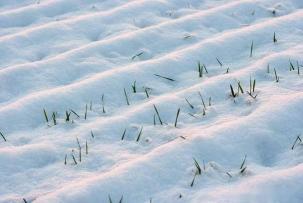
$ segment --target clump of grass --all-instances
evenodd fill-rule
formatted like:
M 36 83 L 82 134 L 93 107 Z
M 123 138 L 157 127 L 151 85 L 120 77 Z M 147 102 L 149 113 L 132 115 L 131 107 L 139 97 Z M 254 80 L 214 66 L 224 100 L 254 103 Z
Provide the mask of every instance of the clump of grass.
M 74 110 L 70 109 L 70 110 L 73 114 L 77 116 L 77 118 L 81 118 L 80 117 Z
M 202 65 L 206 73 L 208 74 L 208 71 L 205 64 Z
M 193 187 L 195 180 L 195 179 L 197 175 L 201 175 L 202 171 L 200 166 L 198 162 L 197 163 L 196 159 L 193 158 L 196 169 L 196 171 L 194 175 L 193 179 L 190 185 L 192 187 Z
M 85 110 L 84 118 L 86 121 L 87 117 L 87 115 L 88 107 L 86 103 Z
M 198 61 L 198 67 L 199 77 L 202 78 L 203 76 L 203 68 L 200 63 L 200 61 Z
M 126 92 L 125 87 L 124 89 L 124 93 L 126 100 L 127 105 L 130 105 L 127 93 Z
M 177 111 L 176 117 L 175 121 L 174 126 L 177 127 L 177 123 L 180 111 L 180 107 Z
M 156 118 L 155 120 L 156 115 L 154 113 L 153 117 L 153 121 L 154 127 L 156 124 Z
M 110 195 L 108 195 L 108 197 L 109 203 L 113 203 L 113 201 Z M 119 203 L 122 203 L 123 201 L 123 195 L 122 195 L 119 201 Z
M 235 97 L 236 99 L 237 95 L 234 90 L 232 85 L 230 83 L 230 87 L 231 95 L 234 99 Z
M 142 55 L 144 52 L 139 52 L 141 53 L 136 54 L 132 57 L 132 61 L 133 60 L 138 57 Z
M 142 134 L 143 128 L 143 126 L 142 126 L 137 137 L 136 142 L 139 142 L 140 138 Z
M 91 137 L 94 138 L 95 137 L 93 131 L 91 129 Z
M 198 92 L 199 96 L 200 96 L 203 107 L 202 111 L 202 115 L 205 116 L 206 114 L 206 106 L 203 98 L 200 92 Z M 209 106 L 211 106 L 211 97 L 209 97 Z
M 161 119 L 160 115 L 156 106 L 154 104 L 153 106 L 159 121 L 162 126 L 163 124 L 163 123 Z M 154 120 L 155 120 L 155 119 L 154 118 Z
M 253 83 L 251 78 L 250 76 L 250 93 L 251 95 L 254 91 L 255 93 L 255 89 L 256 81 L 254 78 Z
M 237 94 L 240 95 L 241 92 L 243 95 L 244 92 L 241 84 L 239 80 L 238 82 L 238 88 L 237 92 L 238 90 Z
M 254 97 L 253 93 L 255 92 L 256 81 L 254 78 L 253 82 L 250 76 L 250 88 L 248 93 L 247 91 L 248 95 L 249 95 L 253 98 L 255 99 L 257 97 L 257 93 Z
M 216 59 L 218 63 L 220 66 L 221 68 L 223 65 L 223 64 L 216 56 Z
M 202 110 L 202 115 L 205 116 L 206 114 L 206 112 L 204 108 Z
M 119 203 L 122 203 L 123 201 L 123 195 L 122 195 L 119 201 Z
M 276 33 L 274 32 L 273 38 L 273 42 L 276 43 L 277 43 Z
M 240 167 L 240 174 L 243 174 L 245 171 L 247 167 L 248 166 L 245 166 L 247 155 L 245 155 L 245 156 Z
M 195 179 L 197 175 L 197 173 L 195 173 L 192 181 L 190 185 L 192 187 L 193 187 L 195 180 Z
M 153 74 L 156 76 L 170 81 L 176 81 L 174 79 L 167 77 L 156 74 Z
M 56 125 L 57 125 L 56 116 L 56 112 L 53 112 L 52 115 L 53 124 Z
M 133 94 L 134 93 L 138 92 L 137 91 L 136 86 L 136 81 L 134 81 L 132 85 Z
M 74 150 L 72 150 L 72 157 L 75 165 L 77 165 L 77 163 L 76 159 L 74 155 Z
M 289 71 L 295 70 L 294 66 L 290 59 L 289 60 Z
M 71 112 L 65 111 L 66 119 L 65 118 L 66 122 L 68 122 L 70 121 L 70 118 Z
M 269 75 L 270 71 L 270 65 L 268 63 L 267 68 L 267 72 Z
M 102 108 L 102 112 L 105 114 L 106 113 L 105 108 L 104 94 L 102 94 L 101 101 Z
M 124 140 L 126 133 L 126 128 L 125 128 L 122 135 L 121 140 Z
M 204 110 L 206 110 L 206 106 L 203 98 L 201 93 L 199 91 L 198 93 L 201 99 L 202 104 L 204 108 Z
M 301 64 L 300 66 L 298 60 L 297 63 L 297 74 L 300 75 L 300 68 Z
M 245 171 L 247 167 L 244 167 L 244 168 L 240 170 L 240 174 L 243 174 Z
M 208 72 L 208 71 L 205 65 L 206 64 L 202 64 L 202 66 L 199 60 L 198 63 L 198 67 L 199 77 L 202 78 L 203 76 L 203 72 L 205 71 L 203 71 L 204 69 L 207 74 Z
M 274 67 L 275 80 L 277 83 L 278 83 L 280 79 L 278 75 L 277 74 L 276 69 Z
M 226 72 L 226 74 L 229 73 L 229 68 L 230 70 L 229 66 L 226 70 L 225 74 Z
M 7 140 L 1 131 L 0 133 L 1 138 L 2 137 L 5 142 L 7 142 Z
M 181 136 L 179 137 L 185 140 L 186 138 L 183 136 Z
M 67 155 L 66 153 L 65 158 L 64 165 L 68 164 L 67 163 Z
M 299 144 L 302 143 L 302 138 L 301 140 L 300 136 L 297 136 L 297 137 L 294 143 L 291 148 L 293 150 L 297 144 L 298 142 Z
M 198 175 L 201 175 L 202 171 L 200 166 L 196 159 L 193 158 L 195 166 L 196 166 L 196 168 Z
M 113 202 L 110 195 L 108 195 L 109 203 L 113 203 Z
M 208 102 L 209 106 L 213 105 L 212 104 L 212 98 L 210 96 Z
M 43 110 L 45 119 L 48 124 L 49 122 L 49 121 L 46 110 L 44 108 Z
M 243 160 L 240 166 L 240 168 L 241 170 L 244 166 L 246 162 L 247 155 L 245 155 Z
M 26 203 L 28 203 L 26 199 L 24 198 L 23 197 L 23 202 Z
M 88 155 L 88 144 L 86 139 L 85 147 L 86 155 Z
M 149 98 L 148 88 L 145 88 L 144 90 L 147 98 Z
M 186 97 L 185 99 L 191 109 L 194 109 L 194 107 L 187 99 Z
M 254 43 L 254 42 L 255 41 L 252 41 L 250 49 L 250 57 L 254 56 L 253 55 Z

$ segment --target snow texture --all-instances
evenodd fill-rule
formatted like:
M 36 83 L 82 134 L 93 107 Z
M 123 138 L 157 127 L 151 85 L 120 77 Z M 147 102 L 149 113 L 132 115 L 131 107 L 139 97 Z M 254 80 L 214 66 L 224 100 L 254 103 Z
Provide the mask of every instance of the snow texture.
M 84 203 L 117 202 L 130 203 L 197 203 L 204 202 L 227 203 L 303 203 L 303 195 L 303 74 L 303 0 L 0 0 L 0 133 L 0 203 L 7 203 Z

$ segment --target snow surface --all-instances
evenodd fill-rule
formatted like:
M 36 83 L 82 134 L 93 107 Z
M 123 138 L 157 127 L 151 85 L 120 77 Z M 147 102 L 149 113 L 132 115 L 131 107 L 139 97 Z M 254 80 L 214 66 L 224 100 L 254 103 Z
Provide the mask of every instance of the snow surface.
M 298 0 L 0 0 L 0 130 L 7 142 L 0 136 L 0 202 L 54 202 L 89 203 L 118 202 L 122 196 L 125 203 L 229 202 L 233 203 L 268 202 L 303 202 L 303 143 L 297 138 L 303 131 L 303 0 Z M 208 72 L 199 77 L 198 61 L 206 66 Z M 250 79 L 256 81 L 255 92 L 249 95 Z M 234 99 L 231 95 L 230 84 L 238 95 Z M 177 127 L 174 127 L 177 111 L 180 107 Z M 198 162 L 202 171 L 199 175 L 194 159 Z M 153 105 L 157 108 L 163 125 L 161 125 Z M 243 95 L 238 87 L 238 80 L 244 89 Z M 56 126 L 51 118 L 54 111 L 56 116 Z M 136 94 L 131 88 L 136 80 Z M 43 108 L 48 115 L 49 123 L 45 119 Z M 174 81 L 159 77 L 155 74 L 173 79 Z M 66 110 L 71 120 L 66 122 Z M 126 104 L 125 89 L 130 105 Z M 199 91 L 204 99 L 205 108 L 202 103 Z M 81 163 L 79 155 L 79 144 L 81 148 Z M 275 70 L 279 79 L 276 83 Z M 71 109 L 81 117 L 71 113 Z M 88 110 L 85 118 L 86 105 Z

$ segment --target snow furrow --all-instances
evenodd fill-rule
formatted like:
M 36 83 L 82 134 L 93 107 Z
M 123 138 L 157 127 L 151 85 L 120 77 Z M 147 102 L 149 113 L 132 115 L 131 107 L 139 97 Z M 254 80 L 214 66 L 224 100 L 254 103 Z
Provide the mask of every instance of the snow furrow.
M 15 68 L 11 70 L 2 70 L 0 77 L 7 78 L 1 86 L 11 85 L 5 82 L 9 79 L 10 81 L 19 80 L 18 76 L 22 75 L 23 77 L 23 72 L 25 72 L 31 77 L 36 77 L 38 80 L 34 83 L 27 84 L 31 81 L 23 80 L 19 81 L 23 83 L 25 82 L 25 86 L 32 85 L 27 88 L 32 90 L 36 87 L 39 87 L 39 83 L 45 83 L 46 78 L 42 77 L 46 74 L 54 72 L 54 68 L 59 70 L 61 66 L 60 64 L 65 61 L 71 60 L 75 57 L 81 56 L 81 52 L 91 52 L 91 48 L 89 49 L 81 49 L 71 56 L 60 56 L 60 60 L 56 60 L 55 64 L 49 65 L 52 62 L 48 60 L 41 64 L 42 63 L 33 64 L 33 66 L 26 67 L 20 66 Z M 57 84 L 59 79 L 63 85 L 70 83 L 66 80 L 68 76 L 70 81 L 71 77 L 69 76 L 75 72 L 76 67 L 78 71 L 83 70 L 79 73 L 74 73 L 74 77 L 79 79 L 79 74 L 91 74 L 95 72 L 99 72 L 100 68 L 94 68 L 91 70 L 85 70 L 84 72 L 82 66 L 78 67 L 73 64 L 70 64 L 70 71 L 68 71 L 64 74 L 59 74 L 61 75 L 56 74 L 53 79 Z M 180 52 L 178 49 L 177 52 L 173 51 L 172 53 L 165 54 L 164 56 L 160 56 L 160 59 L 169 57 Z M 114 38 L 113 40 L 108 42 L 102 43 L 97 46 L 106 46 L 109 44 L 116 43 L 114 42 L 118 39 Z M 106 64 L 107 68 L 104 71 L 106 72 L 107 69 L 113 68 L 117 64 Z M 217 35 L 213 38 L 207 38 L 206 41 L 209 41 L 213 39 L 217 39 Z M 187 50 L 188 47 L 180 49 L 183 50 Z M 35 75 L 29 75 L 30 71 Z M 42 69 L 41 71 L 37 72 L 37 69 Z M 96 50 L 96 47 L 92 47 L 93 50 Z M 127 43 L 131 43 L 127 41 L 121 44 Z M 10 90 L 10 94 L 13 94 L 12 90 Z M 202 44 L 199 41 L 195 43 Z M 202 39 L 202 43 L 206 40 Z M 156 57 L 155 59 L 158 60 L 159 58 Z M 49 74 L 48 78 L 51 78 Z M 64 77 L 61 80 L 60 77 Z M 24 90 L 23 93 L 27 93 Z M 39 76 L 41 78 L 39 81 Z M 137 38 L 138 36 L 133 37 Z M 15 97 L 18 95 L 14 95 Z M 136 65 L 139 66 L 140 64 Z M 127 37 L 130 38 L 132 37 Z
M 240 40 L 244 42 L 248 41 L 247 51 L 247 55 L 249 55 L 249 43 L 251 42 L 241 36 L 247 36 L 248 32 L 251 36 L 256 35 L 269 35 L 264 33 L 265 26 L 269 30 L 273 30 L 277 23 L 280 24 L 280 30 L 286 24 L 293 23 L 294 28 L 299 28 L 303 27 L 301 17 L 302 12 L 299 11 L 289 16 L 282 17 L 278 19 L 273 19 L 272 22 L 265 22 L 253 27 L 246 27 L 239 30 L 231 31 L 213 38 L 207 39 L 193 45 L 169 54 L 159 59 L 151 60 L 141 63 L 132 65 L 117 69 L 112 69 L 94 75 L 81 81 L 61 87 L 46 90 L 31 94 L 17 101 L 2 107 L 0 110 L 4 115 L 10 111 L 14 115 L 22 115 L 22 109 L 30 109 L 23 107 L 29 105 L 31 108 L 39 110 L 33 116 L 33 120 L 37 120 L 42 109 L 48 107 L 47 103 L 54 105 L 57 105 L 53 101 L 47 98 L 57 98 L 58 101 L 63 101 L 59 105 L 67 108 L 73 108 L 79 109 L 79 104 L 85 105 L 83 103 L 73 99 L 81 97 L 84 98 L 90 98 L 96 102 L 103 92 L 106 96 L 109 92 L 104 87 L 111 83 L 115 88 L 116 93 L 111 95 L 111 99 L 115 101 L 120 100 L 115 106 L 118 106 L 125 103 L 123 96 L 123 87 L 126 87 L 136 80 L 136 71 L 140 71 L 142 75 L 144 75 L 155 81 L 159 81 L 152 75 L 155 73 L 161 74 L 154 69 L 149 68 L 157 65 L 159 70 L 166 66 L 179 67 L 177 71 L 170 68 L 171 74 L 169 75 L 178 75 L 184 71 L 188 71 L 188 67 L 192 67 L 190 72 L 196 71 L 196 61 L 205 58 L 202 63 L 211 64 L 216 63 L 214 58 L 218 57 L 225 62 L 225 58 L 238 57 L 242 58 L 246 56 L 237 56 L 238 50 L 243 50 L 244 46 L 241 44 L 233 46 L 235 42 Z M 216 42 L 219 40 L 224 42 L 224 46 L 229 47 L 234 46 L 227 54 L 224 50 L 219 50 L 223 45 Z M 89 89 L 98 89 L 103 91 L 99 94 L 87 95 Z M 207 56 L 217 49 L 217 56 L 213 56 L 213 59 L 204 57 L 202 56 Z M 261 40 L 259 43 L 269 43 L 271 38 Z M 191 61 L 181 64 L 179 62 L 192 57 Z M 126 73 L 129 79 L 124 80 L 122 84 L 120 78 L 125 76 Z M 179 59 L 177 61 L 171 60 L 177 55 Z M 66 95 L 69 95 L 72 101 L 68 101 Z M 11 116 L 6 116 L 4 122 Z M 116 81 L 116 85 L 113 85 L 112 81 Z M 15 109 L 17 112 L 12 112 L 11 109 Z M 20 107 L 21 107 L 21 112 L 17 113 Z M 153 85 L 145 84 L 149 87 Z M 70 102 L 70 107 L 66 105 Z M 50 77 L 50 75 L 45 76 Z
M 85 200 L 87 196 L 92 196 L 100 190 L 104 193 L 112 194 L 117 198 L 123 194 L 127 198 L 132 199 L 136 197 L 135 201 L 140 202 L 148 201 L 149 198 L 139 194 L 144 194 L 149 191 L 152 198 L 153 192 L 164 190 L 168 186 L 162 186 L 161 188 L 153 187 L 161 179 L 166 179 L 168 185 L 173 185 L 178 183 L 182 185 L 190 184 L 190 180 L 185 180 L 189 175 L 188 169 L 191 165 L 192 159 L 192 154 L 202 158 L 205 156 L 209 157 L 205 160 L 209 162 L 213 161 L 219 163 L 224 177 L 223 180 L 219 180 L 220 183 L 228 182 L 228 177 L 224 172 L 224 167 L 226 171 L 232 168 L 236 168 L 240 165 L 242 156 L 248 151 L 253 151 L 257 149 L 258 145 L 251 146 L 242 152 L 243 146 L 248 147 L 250 143 L 251 139 L 256 139 L 254 131 L 256 125 L 252 122 L 244 122 L 248 120 L 260 119 L 264 120 L 262 125 L 267 126 L 272 120 L 262 116 L 277 113 L 276 123 L 282 122 L 288 119 L 283 111 L 276 111 L 279 106 L 273 106 L 270 100 L 261 109 L 252 114 L 252 118 L 240 119 L 235 121 L 231 121 L 227 124 L 209 129 L 197 129 L 183 134 L 189 135 L 187 140 L 171 143 L 170 146 L 161 147 L 146 155 L 106 173 L 87 178 L 78 183 L 74 183 L 55 192 L 37 199 L 38 202 L 57 202 L 60 196 L 66 202 L 72 201 L 81 202 Z M 288 95 L 290 99 L 281 101 L 281 105 L 287 108 L 287 106 L 296 118 L 302 113 L 303 109 L 297 105 L 294 109 L 293 104 L 298 104 L 303 101 L 303 94 L 301 94 Z M 205 175 L 210 175 L 207 179 L 198 180 L 197 187 L 201 187 L 208 182 L 212 174 L 220 173 L 220 169 L 212 168 L 215 167 L 210 165 Z M 278 145 L 278 150 L 273 146 L 270 150 L 276 150 L 270 153 L 284 152 L 284 148 L 278 144 L 283 144 L 285 148 L 289 146 L 282 140 L 277 140 L 271 145 Z M 134 178 L 141 172 L 140 177 L 144 177 L 144 186 L 141 190 L 135 191 L 128 186 L 129 181 L 138 186 L 143 183 L 141 179 Z M 253 179 L 260 169 L 253 164 L 249 164 L 250 170 L 250 177 L 238 177 L 244 179 L 246 178 Z M 261 162 L 262 154 L 251 154 L 250 161 L 256 163 Z M 258 142 L 274 141 L 274 136 L 267 137 L 258 137 Z M 107 197 L 97 196 L 94 201 L 105 201 Z M 229 136 L 220 137 L 227 129 Z M 115 185 L 119 185 L 120 191 L 114 190 Z M 225 160 L 226 157 L 233 157 L 232 161 Z M 276 136 L 283 137 L 283 133 L 277 133 Z M 302 123 L 297 123 L 295 127 L 299 128 Z M 219 148 L 223 143 L 227 148 Z M 201 136 L 200 130 L 205 131 Z M 182 160 L 187 162 L 180 162 L 177 160 Z M 237 135 L 232 133 L 237 131 Z M 208 149 L 208 152 L 202 149 Z M 294 125 L 293 131 L 296 130 Z M 296 101 L 292 101 L 295 97 Z M 301 168 L 301 164 L 297 167 Z M 281 99 L 286 97 L 279 97 Z

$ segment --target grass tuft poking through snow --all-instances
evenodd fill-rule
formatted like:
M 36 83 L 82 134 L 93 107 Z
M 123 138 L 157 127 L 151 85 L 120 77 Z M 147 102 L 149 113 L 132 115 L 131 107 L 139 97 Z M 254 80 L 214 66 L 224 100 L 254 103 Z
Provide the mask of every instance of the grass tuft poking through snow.
M 174 127 L 177 127 L 177 124 L 180 111 L 180 108 L 178 108 L 175 120 Z
M 158 110 L 156 106 L 154 104 L 153 106 L 159 121 L 162 126 L 163 124 L 163 122 L 161 118 Z M 154 117 L 154 125 L 155 123 L 155 115 Z
M 250 51 L 250 57 L 254 56 L 253 55 L 254 43 L 254 41 L 251 42 Z
M 0 132 L 0 135 L 5 142 L 7 142 L 7 140 L 3 134 L 4 133 Z

